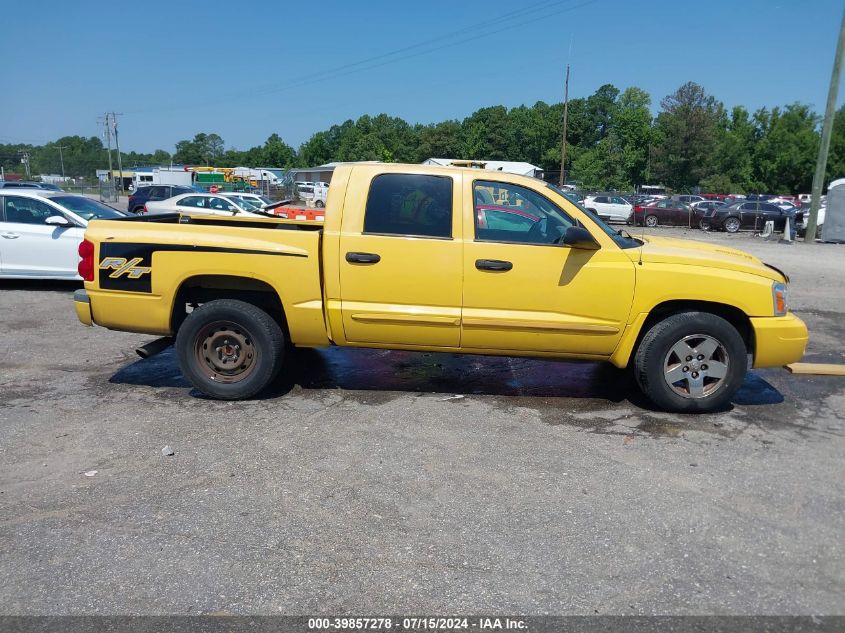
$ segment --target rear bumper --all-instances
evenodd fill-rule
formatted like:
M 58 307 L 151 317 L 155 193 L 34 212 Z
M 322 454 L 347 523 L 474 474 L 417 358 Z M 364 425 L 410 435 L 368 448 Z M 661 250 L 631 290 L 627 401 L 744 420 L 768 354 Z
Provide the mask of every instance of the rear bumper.
M 93 326 L 93 321 L 90 304 L 90 300 L 85 289 L 79 289 L 74 292 L 73 300 L 77 316 L 80 322 L 87 326 Z
M 754 368 L 782 366 L 799 360 L 803 357 L 808 339 L 808 331 L 804 322 L 794 315 L 790 313 L 782 317 L 759 317 L 750 319 L 754 333 L 755 343 Z

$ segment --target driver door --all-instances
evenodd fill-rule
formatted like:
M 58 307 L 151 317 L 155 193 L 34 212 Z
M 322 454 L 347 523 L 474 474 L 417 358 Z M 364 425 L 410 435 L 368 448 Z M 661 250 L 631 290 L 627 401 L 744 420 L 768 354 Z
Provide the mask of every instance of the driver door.
M 461 347 L 465 349 L 607 355 L 615 349 L 626 323 L 632 301 L 635 271 L 633 262 L 617 246 L 584 251 L 559 244 L 565 229 L 578 223 L 543 194 L 530 188 L 503 182 L 467 179 L 464 186 L 464 206 L 474 209 L 472 214 L 465 214 L 463 266 L 464 275 Z

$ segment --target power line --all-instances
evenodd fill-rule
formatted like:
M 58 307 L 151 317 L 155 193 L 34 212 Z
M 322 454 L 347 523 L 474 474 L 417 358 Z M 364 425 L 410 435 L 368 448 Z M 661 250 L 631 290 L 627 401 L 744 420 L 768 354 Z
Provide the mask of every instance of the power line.
M 542 13 L 520 21 L 518 16 L 525 16 L 543 9 L 550 9 L 574 0 L 557 0 L 537 3 L 516 11 L 512 11 L 481 23 L 459 29 L 455 31 L 389 52 L 295 79 L 279 84 L 272 84 L 250 91 L 246 94 L 242 91 L 216 99 L 188 105 L 181 105 L 159 108 L 152 108 L 129 112 L 128 114 L 141 114 L 153 112 L 170 111 L 222 104 L 243 99 L 250 99 L 346 76 L 355 73 L 374 69 L 387 65 L 461 45 L 524 26 L 557 15 L 575 10 L 597 2 L 599 0 L 587 0 L 576 5 L 560 8 Z M 475 31 L 477 35 L 435 46 L 429 45 L 437 42 L 454 38 L 470 31 Z M 502 22 L 507 22 L 505 26 L 490 30 L 488 28 Z M 419 48 L 423 50 L 405 55 L 400 54 Z

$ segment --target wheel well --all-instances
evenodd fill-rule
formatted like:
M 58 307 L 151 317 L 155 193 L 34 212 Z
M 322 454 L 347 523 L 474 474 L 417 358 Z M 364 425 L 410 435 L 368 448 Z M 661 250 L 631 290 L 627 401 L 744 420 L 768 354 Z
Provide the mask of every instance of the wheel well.
M 725 304 L 696 300 L 672 300 L 657 305 L 651 310 L 638 335 L 634 350 L 638 348 L 641 340 L 645 334 L 653 325 L 674 314 L 693 311 L 710 313 L 723 318 L 734 326 L 742 338 L 749 353 L 754 353 L 754 343 L 753 330 L 748 316 L 741 309 Z
M 289 333 L 282 303 L 277 291 L 267 283 L 251 278 L 223 275 L 202 275 L 186 279 L 181 285 L 176 293 L 171 316 L 171 329 L 174 336 L 191 310 L 201 304 L 218 299 L 236 299 L 256 306 L 268 313 L 280 326 L 289 341 Z

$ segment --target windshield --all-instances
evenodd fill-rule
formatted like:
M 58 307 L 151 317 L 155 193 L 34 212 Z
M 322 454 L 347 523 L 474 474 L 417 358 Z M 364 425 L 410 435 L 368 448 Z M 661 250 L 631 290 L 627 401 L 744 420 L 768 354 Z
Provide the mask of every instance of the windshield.
M 69 196 L 54 196 L 49 199 L 87 221 L 94 219 L 111 219 L 124 217 L 124 215 L 118 211 L 97 201 L 81 196 L 67 195 Z
M 622 234 L 622 232 L 614 229 L 607 224 L 596 215 L 588 211 L 578 202 L 567 197 L 566 193 L 552 183 L 546 183 L 549 188 L 556 193 L 566 198 L 589 217 L 600 229 L 613 239 L 619 247 L 624 249 L 637 247 L 641 245 L 641 241 Z

